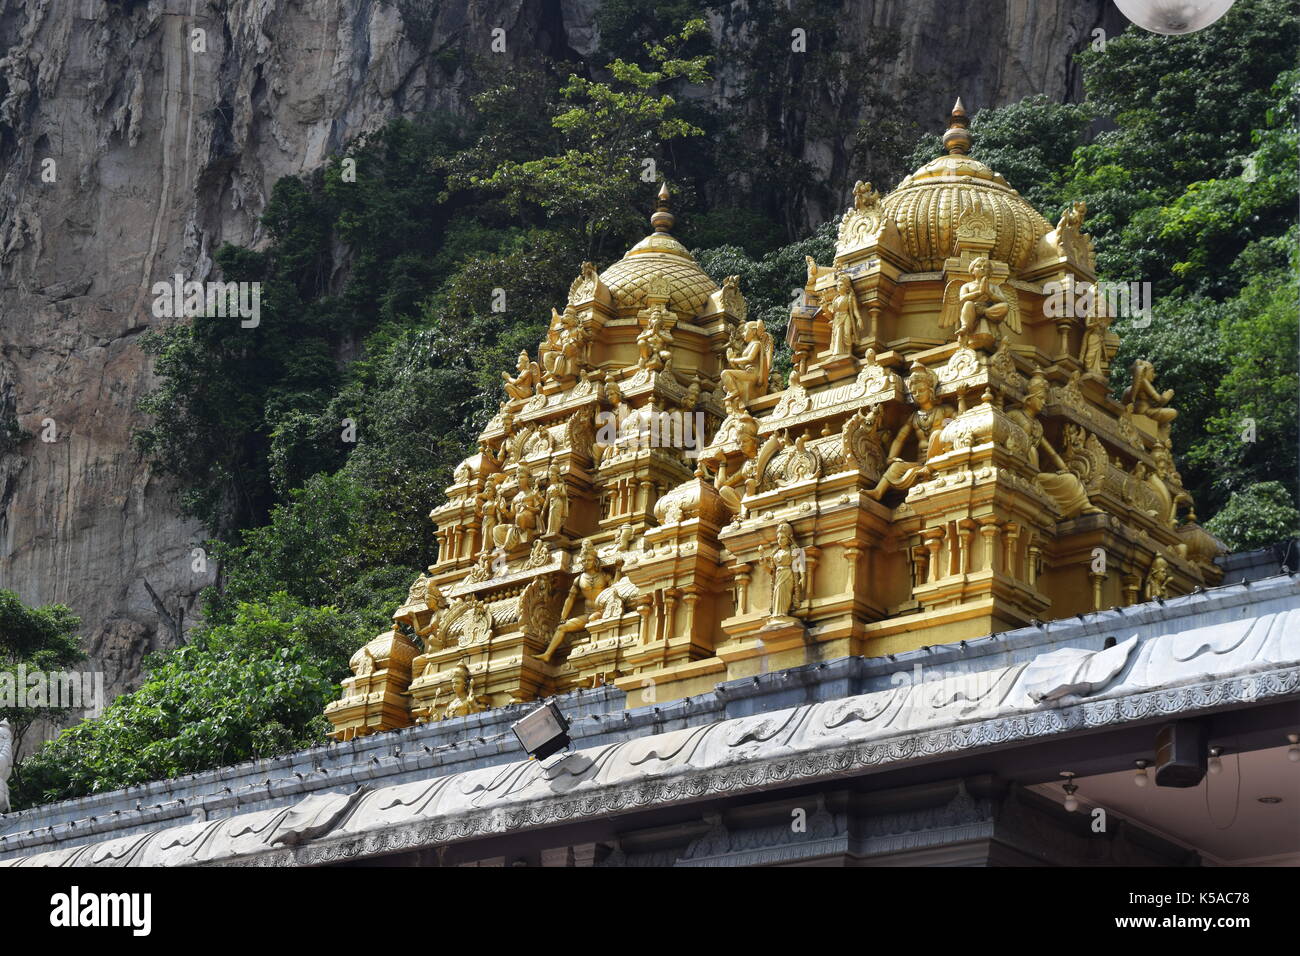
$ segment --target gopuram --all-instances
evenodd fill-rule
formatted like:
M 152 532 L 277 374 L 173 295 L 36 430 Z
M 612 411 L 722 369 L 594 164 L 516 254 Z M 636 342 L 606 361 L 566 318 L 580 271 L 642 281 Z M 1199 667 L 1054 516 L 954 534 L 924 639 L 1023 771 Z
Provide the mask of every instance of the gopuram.
M 971 157 L 967 115 L 958 100 L 939 155 L 884 195 L 860 181 L 841 220 L 833 262 L 808 262 L 806 284 L 788 320 L 791 372 L 777 377 L 772 334 L 748 312 L 737 276 L 716 284 L 674 237 L 667 186 L 661 188 L 650 234 L 602 272 L 586 262 L 533 356 L 524 352 L 504 378 L 503 402 L 430 518 L 437 525 L 438 555 L 393 614 L 392 627 L 356 652 L 341 696 L 326 711 L 337 740 L 466 715 L 601 684 L 626 691 L 629 707 L 705 694 L 720 682 L 847 656 L 881 657 L 1103 609 L 1161 600 L 1219 583 L 1218 543 L 1200 528 L 1175 466 L 1169 426 L 1177 413 L 1150 363 L 1138 360 L 1121 402 L 1112 398 L 1109 379 L 1119 343 L 1103 300 L 1091 294 L 1096 269 L 1082 202 L 1071 205 L 1053 226 L 994 170 Z

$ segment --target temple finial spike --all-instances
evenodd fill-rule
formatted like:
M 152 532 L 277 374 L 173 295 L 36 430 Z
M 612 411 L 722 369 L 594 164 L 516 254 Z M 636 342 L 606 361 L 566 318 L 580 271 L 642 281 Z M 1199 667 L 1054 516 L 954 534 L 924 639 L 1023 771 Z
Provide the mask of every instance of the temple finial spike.
M 662 184 L 657 196 L 656 209 L 650 218 L 650 222 L 656 233 L 668 234 L 674 224 L 675 219 L 670 210 L 670 195 L 666 180 Z
M 949 154 L 956 155 L 969 153 L 971 145 L 971 135 L 968 130 L 968 115 L 960 97 L 958 97 L 951 112 L 949 126 L 942 139 L 945 151 Z

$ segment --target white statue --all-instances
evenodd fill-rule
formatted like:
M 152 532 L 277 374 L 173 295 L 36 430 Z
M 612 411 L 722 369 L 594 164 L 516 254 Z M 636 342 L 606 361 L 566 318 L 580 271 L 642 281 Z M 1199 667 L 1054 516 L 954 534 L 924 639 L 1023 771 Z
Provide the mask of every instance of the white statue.
M 12 770 L 14 759 L 13 733 L 9 721 L 0 719 L 0 814 L 10 812 L 10 802 L 9 791 L 7 782 Z

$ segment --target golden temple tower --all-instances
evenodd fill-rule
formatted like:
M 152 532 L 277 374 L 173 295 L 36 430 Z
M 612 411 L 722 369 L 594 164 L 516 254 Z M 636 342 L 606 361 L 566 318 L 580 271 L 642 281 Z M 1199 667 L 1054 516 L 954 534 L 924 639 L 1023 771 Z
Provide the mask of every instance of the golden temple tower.
M 586 262 L 537 351 L 504 376 L 505 399 L 431 518 L 438 525 L 439 554 L 374 646 L 387 653 L 412 648 L 392 664 L 359 653 L 341 698 L 326 709 L 338 739 L 608 683 L 628 692 L 629 707 L 690 696 L 730 679 L 847 655 L 875 656 L 973 638 L 1027 623 L 1181 593 L 1218 582 L 1217 542 L 1196 525 L 1169 446 L 1172 392 L 1156 389 L 1151 364 L 1139 361 L 1122 404 L 1108 395 L 1109 364 L 1118 346 L 1103 299 L 1092 294 L 1095 265 L 1082 202 L 1071 204 L 1054 227 L 997 173 L 970 156 L 971 137 L 960 99 L 943 140 L 945 153 L 909 175 L 886 197 L 860 181 L 842 218 L 833 263 L 809 262 L 803 301 L 792 309 L 787 338 L 795 366 L 784 388 L 772 380 L 773 340 L 760 320 L 749 320 L 736 276 L 716 285 L 675 238 L 666 184 L 660 191 L 650 234 L 602 273 Z

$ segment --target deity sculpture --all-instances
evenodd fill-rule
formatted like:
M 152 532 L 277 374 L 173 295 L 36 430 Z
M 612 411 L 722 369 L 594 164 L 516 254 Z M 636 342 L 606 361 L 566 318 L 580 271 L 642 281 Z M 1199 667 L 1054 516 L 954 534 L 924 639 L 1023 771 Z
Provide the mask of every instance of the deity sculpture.
M 1132 382 L 1124 394 L 1122 400 L 1125 405 L 1131 405 L 1134 414 L 1143 415 L 1155 422 L 1161 436 L 1167 438 L 1171 422 L 1177 417 L 1177 410 L 1168 406 L 1175 394 L 1173 389 L 1168 389 L 1162 393 L 1155 388 L 1154 382 L 1155 370 L 1151 362 L 1143 359 L 1136 359 L 1131 368 Z
M 1105 340 L 1110 326 L 1111 318 L 1104 313 L 1104 306 L 1094 305 L 1092 314 L 1088 316 L 1080 351 L 1080 362 L 1087 371 L 1104 375 L 1106 370 L 1106 355 Z
M 880 195 L 874 188 L 870 182 L 857 181 L 853 188 L 854 208 L 859 211 L 865 210 L 879 203 Z
M 622 598 L 614 587 L 611 576 L 601 568 L 599 557 L 590 539 L 583 541 L 580 551 L 579 560 L 581 571 L 574 581 L 567 596 L 560 615 L 561 622 L 556 628 L 548 646 L 542 654 L 534 655 L 539 660 L 549 663 L 557 651 L 570 635 L 585 630 L 589 624 L 604 619 L 607 615 L 622 613 Z M 574 605 L 580 600 L 585 601 L 586 610 L 573 616 Z
M 536 362 L 531 362 L 527 351 L 520 351 L 517 361 L 517 375 L 512 377 L 506 372 L 501 373 L 504 383 L 505 391 L 511 399 L 522 400 L 532 397 L 536 388 L 541 384 L 542 378 L 540 368 Z
M 604 387 L 606 401 L 613 407 L 609 409 L 596 409 L 595 414 L 595 432 L 592 447 L 593 462 L 598 467 L 610 450 L 618 445 L 620 437 L 627 433 L 628 427 L 627 423 L 633 412 L 624 402 L 620 387 L 615 381 L 609 381 Z
M 654 371 L 667 371 L 671 365 L 673 336 L 664 323 L 664 311 L 657 307 L 650 312 L 646 327 L 638 336 L 636 341 L 639 355 L 638 367 Z
M 444 708 L 442 716 L 443 720 L 479 713 L 487 709 L 483 698 L 476 696 L 473 691 L 474 683 L 467 664 L 462 661 L 457 664 L 451 679 L 452 698 Z M 435 696 L 434 707 L 438 701 Z
M 357 678 L 363 678 L 371 676 L 374 672 L 376 662 L 372 652 L 368 646 L 363 646 L 353 658 L 355 662 L 354 673 Z
M 1150 601 L 1167 597 L 1172 576 L 1170 572 L 1167 560 L 1161 555 L 1156 555 L 1143 586 L 1143 593 L 1144 599 Z
M 941 432 L 945 423 L 955 417 L 956 411 L 952 405 L 936 403 L 938 379 L 936 374 L 918 361 L 913 364 L 908 383 L 913 401 L 918 407 L 900 429 L 890 446 L 887 458 L 887 468 L 874 488 L 865 493 L 877 501 L 891 488 L 908 489 L 920 478 L 928 476 L 927 460 L 942 451 Z M 907 439 L 913 436 L 917 439 L 917 461 L 910 462 L 900 458 Z
M 773 342 L 761 320 L 755 320 L 743 324 L 743 349 L 727 348 L 728 367 L 721 372 L 720 378 L 726 394 L 737 396 L 744 405 L 765 393 L 771 368 Z
M 783 522 L 778 526 L 774 545 L 763 556 L 763 563 L 769 570 L 771 577 L 771 592 L 770 615 L 771 619 L 785 619 L 791 617 L 803 598 L 805 583 L 805 564 L 802 549 L 795 544 L 793 528 L 788 522 Z
M 1019 333 L 1021 329 L 1018 304 L 1015 297 L 992 279 L 992 263 L 987 257 L 979 256 L 970 262 L 969 269 L 973 279 L 958 286 L 959 280 L 953 279 L 945 290 L 944 301 L 939 322 L 941 328 L 957 327 L 957 341 L 964 347 L 975 344 L 983 337 L 992 342 L 1000 339 L 1000 326 L 1005 323 L 1011 331 Z M 957 286 L 955 298 L 952 293 Z
M 823 292 L 825 303 L 822 309 L 827 316 L 831 331 L 829 351 L 832 356 L 851 355 L 854 344 L 864 331 L 864 325 L 861 314 L 861 310 L 854 293 L 850 276 L 841 272 L 836 279 L 835 292 Z
M 432 615 L 424 626 L 415 623 L 414 630 L 416 637 L 423 641 L 427 651 L 440 648 L 445 645 L 450 624 L 449 603 L 439 588 L 430 581 L 428 591 L 427 606 Z
M 1057 235 L 1062 235 L 1071 230 L 1077 231 L 1081 229 L 1086 213 L 1086 202 L 1079 200 L 1066 207 L 1056 226 Z
M 1051 498 L 1066 520 L 1081 514 L 1100 513 L 1101 509 L 1093 506 L 1079 477 L 1072 472 L 1061 457 L 1044 436 L 1044 428 L 1038 416 L 1047 401 L 1048 383 L 1040 371 L 1030 379 L 1023 406 L 1008 413 L 1008 417 L 1022 428 L 1028 437 L 1028 462 L 1036 474 L 1036 482 L 1040 489 Z M 1040 452 L 1056 467 L 1056 473 L 1040 470 Z
M 518 488 L 509 505 L 508 516 L 498 516 L 498 522 L 493 529 L 493 543 L 497 549 L 510 551 L 519 545 L 529 543 L 540 530 L 540 516 L 545 506 L 545 496 L 536 486 L 529 468 L 521 463 L 517 469 L 516 477 Z
M 595 265 L 590 261 L 584 261 L 581 265 L 579 275 L 570 286 L 568 302 L 572 304 L 587 301 L 593 297 L 599 284 L 599 278 Z
M 576 378 L 582 369 L 587 342 L 587 334 L 575 309 L 570 306 L 561 314 L 554 311 L 547 340 L 539 351 L 546 377 L 555 380 L 564 380 Z
M 568 516 L 569 505 L 567 484 L 561 474 L 557 463 L 553 463 L 550 468 L 545 496 L 546 518 L 546 534 L 550 536 L 559 535 Z
M 1192 506 L 1193 502 L 1190 495 L 1183 486 L 1181 476 L 1176 467 L 1169 445 L 1164 440 L 1156 442 L 1151 453 L 1156 466 L 1155 472 L 1147 477 L 1148 484 L 1155 492 L 1161 504 L 1160 512 L 1157 516 L 1162 522 L 1172 528 L 1178 524 L 1178 510 L 1180 505 Z
M 502 473 L 493 473 L 488 476 L 483 488 L 476 496 L 476 513 L 481 523 L 481 542 L 480 553 L 486 553 L 495 546 L 494 529 L 507 513 L 508 506 L 500 490 L 506 476 Z

